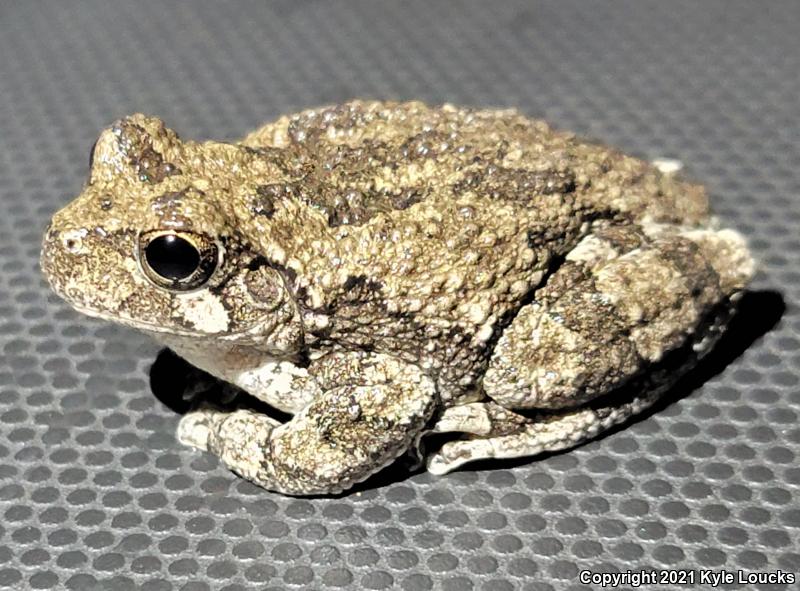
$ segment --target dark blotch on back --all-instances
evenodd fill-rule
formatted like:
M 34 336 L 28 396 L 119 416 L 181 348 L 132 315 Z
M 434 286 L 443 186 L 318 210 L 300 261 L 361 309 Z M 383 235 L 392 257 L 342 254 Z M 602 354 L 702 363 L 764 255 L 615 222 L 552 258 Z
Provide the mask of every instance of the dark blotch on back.
M 345 225 L 360 226 L 379 213 L 387 213 L 399 210 L 403 210 L 423 200 L 423 192 L 415 188 L 410 188 L 394 193 L 386 191 L 364 192 L 353 189 L 339 195 L 328 193 L 326 200 L 326 192 L 322 191 L 316 194 L 313 200 L 305 199 L 309 204 L 315 206 L 326 214 L 329 227 L 335 227 Z
M 278 184 L 262 185 L 256 187 L 255 195 L 251 199 L 251 210 L 254 215 L 264 216 L 269 219 L 274 215 L 276 208 L 275 202 L 286 196 L 290 192 L 288 188 L 285 184 L 277 183 Z
M 566 195 L 577 191 L 575 172 L 569 169 L 568 155 L 559 163 L 543 162 L 541 171 L 500 166 L 509 149 L 509 142 L 502 141 L 489 147 L 459 129 L 442 124 L 438 127 L 410 129 L 407 136 L 368 137 L 357 143 L 329 141 L 327 131 L 333 127 L 339 131 L 362 125 L 383 117 L 379 112 L 367 112 L 356 104 L 346 104 L 297 116 L 290 121 L 287 131 L 291 144 L 284 152 L 295 155 L 306 164 L 291 184 L 293 196 L 323 213 L 329 226 L 361 226 L 377 215 L 406 209 L 439 193 L 452 192 L 456 197 L 471 191 L 481 197 L 506 201 L 535 202 L 537 196 Z M 433 169 L 430 173 L 410 175 L 414 180 L 391 185 L 386 176 L 411 165 Z M 464 174 L 448 186 L 442 179 L 460 170 Z
M 379 281 L 368 277 L 364 275 L 358 275 L 356 276 L 349 276 L 344 283 L 343 288 L 348 291 L 358 290 L 362 290 L 374 292 L 382 290 L 382 283 Z
M 548 170 L 538 171 L 506 168 L 494 165 L 489 165 L 478 179 L 473 181 L 474 186 L 481 185 L 481 191 L 492 198 L 515 201 L 528 201 L 537 195 L 566 194 L 574 192 L 576 188 L 575 177 L 571 171 Z

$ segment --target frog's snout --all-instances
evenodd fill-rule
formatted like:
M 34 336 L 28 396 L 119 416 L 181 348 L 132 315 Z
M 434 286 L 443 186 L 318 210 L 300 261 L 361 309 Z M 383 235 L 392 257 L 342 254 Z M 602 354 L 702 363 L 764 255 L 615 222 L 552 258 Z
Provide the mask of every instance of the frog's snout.
M 48 252 L 55 248 L 59 248 L 70 254 L 81 254 L 83 250 L 83 238 L 85 234 L 85 230 L 70 230 L 60 231 L 53 228 L 52 224 L 46 229 L 44 251 Z
M 52 222 L 46 227 L 40 257 L 40 264 L 42 271 L 50 284 L 60 294 L 60 287 L 72 273 L 76 265 L 76 258 L 86 254 L 86 230 L 78 228 L 56 228 Z

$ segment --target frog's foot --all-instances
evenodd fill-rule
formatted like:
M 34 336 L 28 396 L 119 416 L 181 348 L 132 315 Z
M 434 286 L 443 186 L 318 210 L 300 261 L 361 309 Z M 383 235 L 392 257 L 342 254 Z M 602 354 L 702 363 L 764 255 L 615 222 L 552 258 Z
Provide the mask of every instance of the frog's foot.
M 607 227 L 587 237 L 567 256 L 566 261 L 514 320 L 499 339 L 483 381 L 484 390 L 491 399 L 506 409 L 527 409 L 523 423 L 509 410 L 504 414 L 495 406 L 467 405 L 446 410 L 440 430 L 472 433 L 466 439 L 449 442 L 429 458 L 429 471 L 444 473 L 469 460 L 518 457 L 567 448 L 590 438 L 647 407 L 716 340 L 737 295 L 749 279 L 754 269 L 742 239 L 736 232 L 651 224 L 636 226 Z M 672 368 L 670 353 L 687 351 L 685 362 Z
M 352 352 L 330 355 L 315 361 L 305 379 L 309 388 L 313 382 L 318 391 L 311 402 L 288 422 L 281 424 L 268 417 L 245 409 L 228 412 L 205 408 L 189 413 L 181 420 L 178 436 L 181 441 L 216 454 L 229 468 L 264 488 L 294 495 L 330 494 L 342 491 L 376 472 L 395 459 L 416 442 L 435 406 L 436 394 L 434 383 L 418 368 L 385 355 Z
M 246 409 L 230 410 L 204 403 L 196 409 L 187 413 L 180 419 L 177 430 L 176 437 L 183 444 L 204 451 L 216 452 L 224 447 L 224 443 L 226 439 L 239 441 L 238 445 L 243 448 L 241 434 L 232 434 L 231 429 L 232 425 L 249 422 L 263 426 L 255 430 L 260 433 L 267 433 L 272 429 L 280 425 L 279 421 Z
M 517 458 L 565 449 L 590 439 L 614 425 L 622 422 L 650 405 L 657 397 L 660 391 L 652 390 L 647 394 L 633 398 L 624 403 L 593 407 L 589 406 L 567 411 L 544 412 L 531 416 L 525 416 L 503 409 L 494 403 L 478 403 L 468 404 L 470 417 L 459 411 L 462 407 L 454 407 L 450 417 L 443 416 L 447 421 L 444 429 L 437 427 L 436 431 L 461 431 L 472 434 L 465 439 L 447 442 L 427 459 L 427 471 L 438 475 L 447 473 L 468 462 L 491 458 Z

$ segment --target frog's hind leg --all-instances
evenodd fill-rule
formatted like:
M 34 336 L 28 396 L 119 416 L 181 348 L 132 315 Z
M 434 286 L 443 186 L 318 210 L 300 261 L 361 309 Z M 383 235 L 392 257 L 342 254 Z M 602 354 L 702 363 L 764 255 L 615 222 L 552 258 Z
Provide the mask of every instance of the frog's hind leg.
M 440 431 L 460 430 L 473 434 L 467 439 L 449 442 L 429 458 L 428 469 L 442 474 L 467 461 L 491 457 L 520 457 L 569 447 L 590 438 L 650 406 L 664 388 L 660 386 L 674 376 L 665 371 L 656 382 L 651 378 L 668 352 L 692 345 L 698 354 L 708 349 L 722 326 L 731 302 L 753 274 L 753 265 L 741 235 L 729 230 L 719 231 L 659 224 L 644 224 L 640 226 L 612 226 L 595 231 L 580 242 L 530 303 L 522 308 L 497 343 L 483 382 L 485 392 L 495 402 L 448 409 L 440 421 Z M 536 409 L 522 413 L 494 409 L 494 403 L 505 409 Z M 622 399 L 616 393 L 627 391 Z

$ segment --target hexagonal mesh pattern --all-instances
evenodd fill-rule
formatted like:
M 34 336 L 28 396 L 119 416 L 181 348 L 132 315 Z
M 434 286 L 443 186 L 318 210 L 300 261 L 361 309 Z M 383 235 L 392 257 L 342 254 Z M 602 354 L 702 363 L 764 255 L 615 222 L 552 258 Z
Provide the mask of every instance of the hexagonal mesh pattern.
M 743 1 L 489 3 L 259 2 L 86 1 L 4 2 L 0 10 L 0 266 L 0 588 L 141 591 L 346 588 L 481 591 L 579 588 L 579 570 L 622 571 L 628 568 L 700 568 L 800 571 L 799 430 L 800 382 L 800 197 L 798 126 L 800 5 L 794 0 L 765 4 Z M 139 334 L 82 318 L 49 293 L 36 267 L 40 238 L 49 215 L 81 189 L 90 146 L 100 128 L 129 111 L 156 113 L 187 137 L 233 138 L 282 113 L 357 96 L 517 107 L 647 158 L 666 156 L 685 161 L 688 173 L 707 184 L 721 219 L 746 233 L 762 266 L 742 322 L 712 364 L 683 384 L 658 412 L 577 450 L 540 459 L 468 469 L 443 478 L 393 473 L 353 494 L 335 499 L 290 499 L 263 491 L 226 472 L 213 458 L 179 446 L 172 435 L 178 417 L 151 393 L 150 369 L 159 349 Z

